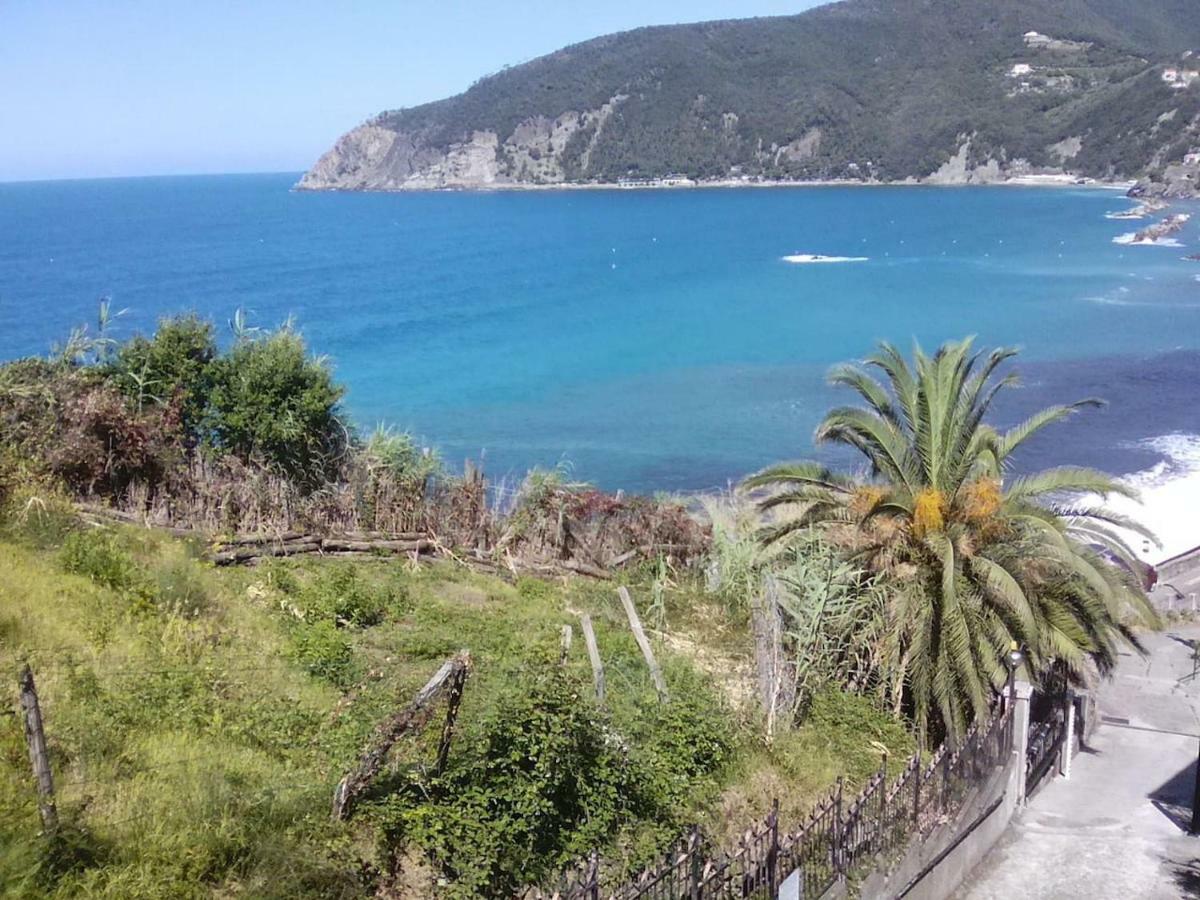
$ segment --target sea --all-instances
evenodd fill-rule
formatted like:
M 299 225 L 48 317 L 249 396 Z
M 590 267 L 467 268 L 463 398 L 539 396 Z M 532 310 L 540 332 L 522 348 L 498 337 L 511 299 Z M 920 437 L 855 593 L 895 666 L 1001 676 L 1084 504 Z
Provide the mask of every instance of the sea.
M 1149 247 L 1121 243 L 1122 236 L 1150 223 L 1111 218 L 1134 206 L 1120 191 L 1090 187 L 837 187 L 374 194 L 293 192 L 299 173 L 0 184 L 0 360 L 45 353 L 75 326 L 95 323 L 99 299 L 111 299 L 114 338 L 151 330 L 162 315 L 194 310 L 215 321 L 225 341 L 238 309 L 252 325 L 270 329 L 291 318 L 348 387 L 345 410 L 363 432 L 381 423 L 410 431 L 453 466 L 480 459 L 497 484 L 515 484 L 530 467 L 561 467 L 571 478 L 629 492 L 695 492 L 721 489 L 774 460 L 815 457 L 851 467 L 853 458 L 811 441 L 823 411 L 853 398 L 825 383 L 832 364 L 862 358 L 884 339 L 906 349 L 973 335 L 979 347 L 1016 346 L 1023 382 L 997 405 L 996 422 L 1007 426 L 1042 406 L 1094 396 L 1108 401 L 1029 444 L 1017 462 L 1025 470 L 1064 463 L 1097 466 L 1135 480 L 1152 500 L 1145 511 L 1164 539 L 1160 556 L 1200 544 L 1200 264 L 1185 257 L 1200 250 L 1200 214 L 1171 239 Z M 1197 204 L 1176 203 L 1171 212 L 1200 212 Z

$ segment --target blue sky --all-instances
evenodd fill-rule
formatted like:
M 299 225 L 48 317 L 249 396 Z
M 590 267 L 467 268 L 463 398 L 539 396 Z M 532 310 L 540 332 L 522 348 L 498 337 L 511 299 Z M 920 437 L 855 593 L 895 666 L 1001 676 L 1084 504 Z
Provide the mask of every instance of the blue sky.
M 817 4 L 814 0 L 604 0 L 584 4 L 567 0 L 446 0 L 442 2 L 263 0 L 236 3 L 225 0 L 0 0 L 0 180 L 212 172 L 289 171 L 305 168 L 344 131 L 382 109 L 407 106 L 460 92 L 479 76 L 589 37 L 644 25 L 740 16 L 789 14 Z

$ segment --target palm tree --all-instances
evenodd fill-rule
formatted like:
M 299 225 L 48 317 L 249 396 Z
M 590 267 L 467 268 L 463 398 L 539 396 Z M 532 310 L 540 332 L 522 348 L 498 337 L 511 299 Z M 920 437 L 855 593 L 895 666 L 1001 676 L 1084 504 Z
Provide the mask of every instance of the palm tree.
M 1114 665 L 1120 639 L 1134 640 L 1130 624 L 1155 617 L 1132 573 L 1140 569 L 1119 528 L 1152 537 L 1143 527 L 1099 505 L 1109 495 L 1137 496 L 1129 486 L 1090 468 L 1063 467 L 1013 478 L 1009 473 L 1012 454 L 1041 430 L 1098 401 L 1091 400 L 1045 409 L 1008 431 L 999 432 L 984 421 L 997 394 L 1017 379 L 999 371 L 1016 351 L 973 352 L 971 339 L 942 346 L 932 357 L 915 348 L 912 367 L 894 347 L 885 343 L 861 365 L 844 365 L 832 371 L 831 383 L 855 390 L 866 406 L 833 408 L 817 428 L 815 442 L 851 446 L 865 458 L 869 472 L 861 477 L 843 475 L 814 462 L 784 463 L 761 471 L 745 481 L 746 488 L 764 490 L 759 507 L 774 517 L 763 533 L 764 543 L 784 542 L 801 530 L 815 529 L 889 586 L 886 659 L 893 698 L 908 697 L 923 732 L 936 725 L 952 736 L 986 713 L 1006 674 L 1003 659 L 1014 641 L 1025 648 L 1028 670 L 1035 679 L 1056 663 L 1076 680 L 1083 679 L 1090 661 L 1105 672 Z

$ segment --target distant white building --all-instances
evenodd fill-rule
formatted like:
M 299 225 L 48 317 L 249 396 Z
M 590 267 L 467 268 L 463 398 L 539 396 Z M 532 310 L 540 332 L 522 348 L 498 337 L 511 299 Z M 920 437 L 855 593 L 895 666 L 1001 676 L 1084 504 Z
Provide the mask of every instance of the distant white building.
M 1008 73 L 1010 77 L 1019 77 L 1031 74 L 1034 68 L 1029 64 L 1025 63 L 1018 63 L 1013 65 Z
M 1167 84 L 1173 89 L 1179 90 L 1188 88 L 1190 85 L 1200 79 L 1200 70 L 1188 70 L 1171 67 L 1164 69 L 1161 77 L 1163 82 Z

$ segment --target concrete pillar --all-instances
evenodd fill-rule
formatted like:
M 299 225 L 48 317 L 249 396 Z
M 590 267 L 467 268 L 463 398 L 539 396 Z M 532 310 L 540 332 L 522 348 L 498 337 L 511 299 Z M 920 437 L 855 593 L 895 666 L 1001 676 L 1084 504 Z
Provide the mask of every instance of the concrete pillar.
M 1064 741 L 1061 749 L 1059 770 L 1063 778 L 1069 780 L 1075 735 L 1075 720 L 1076 716 L 1075 703 L 1075 695 L 1073 691 L 1068 689 L 1066 696 L 1066 716 Z
M 1030 703 L 1033 690 L 1032 685 L 1026 681 L 1018 680 L 1015 684 L 1016 701 L 1013 712 L 1013 752 L 1016 757 L 1015 763 L 1017 775 L 1016 784 L 1016 805 L 1024 805 L 1026 788 L 1026 765 L 1030 720 Z

